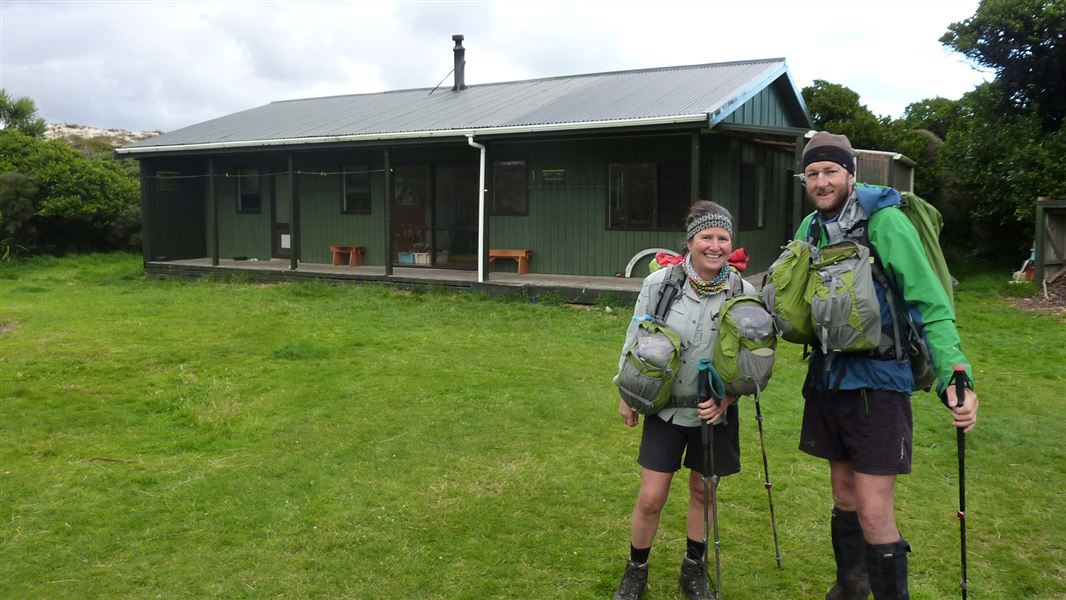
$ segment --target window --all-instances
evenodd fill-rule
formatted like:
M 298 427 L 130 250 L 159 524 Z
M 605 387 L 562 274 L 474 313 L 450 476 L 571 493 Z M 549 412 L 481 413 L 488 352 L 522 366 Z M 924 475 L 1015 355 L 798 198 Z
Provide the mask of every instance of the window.
M 498 215 L 524 216 L 528 214 L 528 191 L 526 162 L 519 160 L 510 161 L 494 161 L 493 166 L 493 214 Z
M 370 176 L 368 164 L 343 165 L 341 197 L 341 213 L 346 214 L 371 214 Z
M 177 178 L 179 177 L 180 173 L 176 171 L 164 171 L 160 170 L 156 172 L 157 184 L 157 191 L 161 194 L 174 194 L 177 190 Z
M 261 201 L 259 169 L 239 169 L 237 180 L 237 211 L 240 213 L 260 213 L 262 208 Z
M 763 227 L 763 221 L 765 198 L 764 178 L 765 174 L 765 168 L 749 163 L 742 163 L 740 171 L 740 190 L 738 222 L 740 230 L 749 230 Z
M 681 228 L 690 203 L 691 172 L 689 163 L 681 162 L 664 163 L 614 163 L 609 166 L 609 194 L 608 227 L 621 229 L 642 228 L 675 230 Z

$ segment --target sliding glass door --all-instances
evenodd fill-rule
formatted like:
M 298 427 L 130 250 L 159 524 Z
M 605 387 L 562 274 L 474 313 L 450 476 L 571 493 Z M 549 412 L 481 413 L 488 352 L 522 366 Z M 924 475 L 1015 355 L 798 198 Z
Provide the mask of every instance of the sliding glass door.
M 445 165 L 407 165 L 394 168 L 394 191 L 391 208 L 392 217 L 391 232 L 394 252 L 392 259 L 394 266 L 440 266 L 449 268 L 472 269 L 476 266 L 477 239 L 478 175 L 476 167 Z

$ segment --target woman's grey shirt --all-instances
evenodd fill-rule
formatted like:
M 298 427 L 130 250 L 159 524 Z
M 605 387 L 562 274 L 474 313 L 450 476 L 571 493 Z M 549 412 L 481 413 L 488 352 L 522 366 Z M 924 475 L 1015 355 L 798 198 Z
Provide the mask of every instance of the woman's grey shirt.
M 728 291 L 701 298 L 685 278 L 681 294 L 674 301 L 667 315 L 666 324 L 678 333 L 681 341 L 681 364 L 672 389 L 671 397 L 680 399 L 693 398 L 697 395 L 697 374 L 700 358 L 711 358 L 718 330 L 717 314 L 728 295 Z M 625 358 L 625 350 L 635 341 L 639 319 L 654 312 L 654 305 L 658 298 L 658 292 L 671 270 L 668 266 L 658 270 L 645 278 L 634 308 L 634 317 L 629 326 L 619 362 L 619 371 Z M 655 415 L 668 422 L 691 427 L 700 425 L 697 409 L 693 408 L 677 408 L 667 407 Z M 741 279 L 744 295 L 758 293 L 753 285 Z M 726 290 L 732 289 L 732 280 Z M 734 272 L 731 277 L 740 277 Z

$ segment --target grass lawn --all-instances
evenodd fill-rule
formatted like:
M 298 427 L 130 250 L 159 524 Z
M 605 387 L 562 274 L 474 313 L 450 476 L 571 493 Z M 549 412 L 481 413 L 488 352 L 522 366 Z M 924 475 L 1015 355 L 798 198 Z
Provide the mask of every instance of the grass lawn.
M 586 310 L 469 295 L 403 293 L 380 287 L 146 280 L 137 255 L 92 255 L 0 266 L 0 598 L 206 597 L 365 598 L 610 598 L 628 555 L 628 526 L 638 481 L 634 460 L 640 431 L 622 426 L 611 381 L 630 308 Z M 979 427 L 967 438 L 970 595 L 972 599 L 1066 598 L 1066 528 L 1063 524 L 1066 393 L 1066 323 L 1063 316 L 1018 311 L 1000 296 L 1007 273 L 964 272 L 958 294 L 960 329 L 975 371 L 982 407 Z M 822 598 L 834 572 L 828 529 L 830 502 L 826 465 L 795 450 L 801 418 L 799 347 L 784 344 L 762 402 L 785 569 L 775 568 L 753 403 L 741 401 L 743 472 L 723 481 L 720 496 L 724 589 L 729 599 Z M 912 545 L 912 599 L 959 597 L 956 440 L 946 411 L 931 394 L 915 395 L 914 474 L 901 479 L 896 500 L 901 529 Z M 648 600 L 678 597 L 675 578 L 684 546 L 685 477 L 677 477 L 653 552 Z

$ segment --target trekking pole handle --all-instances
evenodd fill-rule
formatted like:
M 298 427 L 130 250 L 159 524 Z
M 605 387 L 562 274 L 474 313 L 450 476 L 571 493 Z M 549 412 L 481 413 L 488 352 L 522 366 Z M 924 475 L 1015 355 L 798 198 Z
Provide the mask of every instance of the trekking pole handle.
M 954 372 L 952 378 L 954 382 L 956 394 L 956 407 L 962 407 L 965 399 L 965 392 L 969 378 L 966 372 L 966 366 L 962 364 L 956 364 L 952 366 Z
M 697 393 L 698 397 L 698 402 L 701 403 L 712 398 L 717 406 L 721 406 L 722 399 L 715 391 L 710 379 L 710 372 L 713 367 L 710 359 L 700 359 L 698 370 L 698 382 L 697 380 L 698 389 Z

